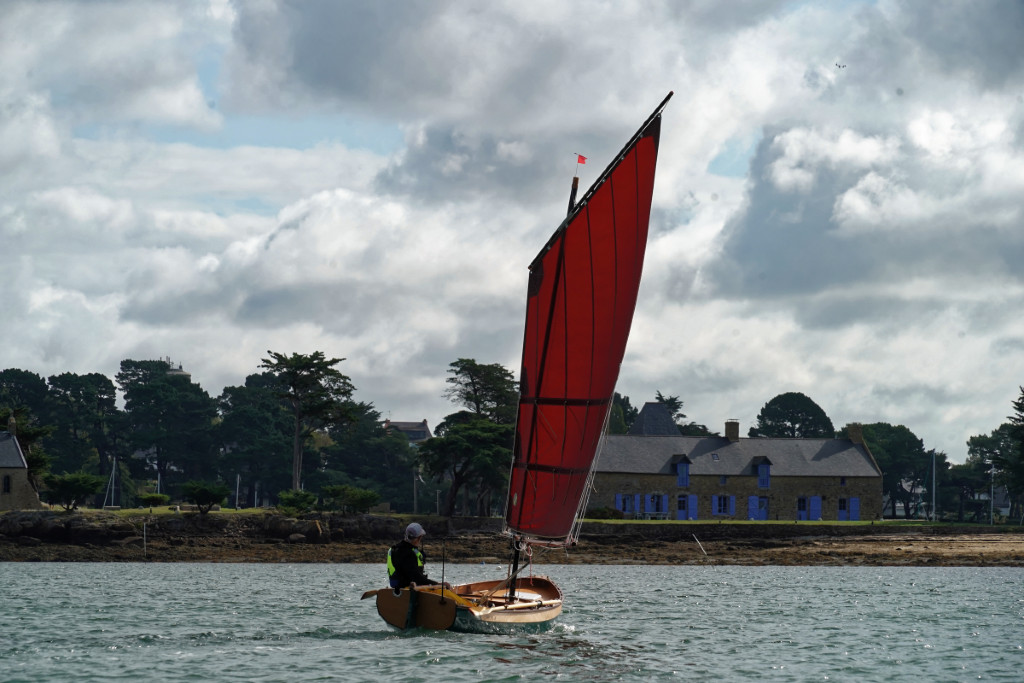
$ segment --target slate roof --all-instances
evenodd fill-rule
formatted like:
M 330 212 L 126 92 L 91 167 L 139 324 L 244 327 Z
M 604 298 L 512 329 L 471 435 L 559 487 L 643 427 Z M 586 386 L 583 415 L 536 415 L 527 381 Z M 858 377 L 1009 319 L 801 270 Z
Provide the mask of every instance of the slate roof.
M 655 402 L 646 402 L 639 412 L 637 417 L 627 432 L 630 435 L 643 435 L 652 436 L 656 435 L 669 436 L 679 435 L 679 431 L 666 404 Z
M 432 433 L 425 419 L 420 422 L 397 421 L 385 420 L 384 425 L 386 429 L 391 428 L 395 429 L 407 435 L 411 442 L 416 442 L 423 441 L 432 437 Z
M 0 468 L 28 468 L 20 447 L 15 438 L 8 432 L 0 432 Z
M 882 476 L 873 459 L 864 446 L 845 439 L 740 438 L 737 442 L 722 437 L 651 436 L 607 435 L 596 465 L 598 473 L 676 474 L 675 464 L 687 458 L 690 463 L 689 475 L 755 476 L 757 464 L 767 459 L 771 466 L 771 476 L 829 476 L 874 477 Z

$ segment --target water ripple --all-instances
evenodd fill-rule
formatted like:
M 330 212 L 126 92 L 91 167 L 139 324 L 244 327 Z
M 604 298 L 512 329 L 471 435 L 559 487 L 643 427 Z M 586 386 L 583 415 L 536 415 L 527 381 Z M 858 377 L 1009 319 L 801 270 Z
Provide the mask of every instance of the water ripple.
M 505 637 L 417 631 L 399 633 L 385 627 L 370 601 L 359 601 L 362 591 L 380 583 L 381 567 L 362 565 L 85 564 L 32 565 L 0 563 L 0 584 L 7 588 L 0 612 L 6 635 L 0 642 L 3 681 L 230 680 L 265 681 L 368 680 L 520 681 L 538 679 L 599 681 L 693 679 L 800 681 L 809 680 L 1017 680 L 1024 665 L 1024 600 L 1020 597 L 1024 570 L 1017 568 L 870 568 L 567 566 L 549 568 L 566 593 L 566 612 L 549 632 Z M 453 582 L 498 577 L 499 568 L 456 564 L 446 569 Z

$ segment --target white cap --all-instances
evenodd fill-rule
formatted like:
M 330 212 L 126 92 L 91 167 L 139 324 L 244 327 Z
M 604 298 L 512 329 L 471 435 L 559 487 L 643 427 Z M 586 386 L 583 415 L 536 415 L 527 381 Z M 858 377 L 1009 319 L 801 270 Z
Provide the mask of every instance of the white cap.
M 419 523 L 413 522 L 406 527 L 405 534 L 405 539 L 410 541 L 423 536 L 427 533 Z

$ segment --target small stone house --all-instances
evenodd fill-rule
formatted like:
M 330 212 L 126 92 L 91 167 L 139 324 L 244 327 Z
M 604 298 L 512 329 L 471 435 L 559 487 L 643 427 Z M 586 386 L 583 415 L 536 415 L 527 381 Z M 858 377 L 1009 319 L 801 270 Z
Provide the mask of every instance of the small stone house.
M 432 433 L 425 418 L 420 422 L 394 421 L 387 419 L 383 424 L 386 431 L 395 430 L 404 434 L 408 437 L 410 444 L 416 445 L 432 437 Z
M 850 521 L 879 518 L 882 510 L 882 473 L 861 436 L 859 424 L 849 425 L 850 439 L 740 438 L 738 421 L 725 422 L 725 437 L 681 437 L 668 415 L 674 433 L 635 433 L 606 436 L 597 464 L 593 492 L 587 509 L 614 508 L 627 518 L 695 520 L 827 520 Z M 666 423 L 650 415 L 643 420 L 647 426 Z M 641 414 L 655 406 L 662 404 L 646 404 Z
M 0 511 L 34 509 L 43 509 L 35 489 L 29 481 L 27 464 L 23 453 L 15 435 L 7 431 L 2 431 L 0 435 Z

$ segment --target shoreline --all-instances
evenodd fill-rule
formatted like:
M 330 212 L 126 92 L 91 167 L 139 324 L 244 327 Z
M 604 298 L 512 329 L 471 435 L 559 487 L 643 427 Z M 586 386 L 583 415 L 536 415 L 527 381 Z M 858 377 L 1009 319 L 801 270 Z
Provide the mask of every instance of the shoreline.
M 1024 567 L 1024 529 L 1017 527 L 975 527 L 936 525 L 902 525 L 768 524 L 648 523 L 614 524 L 585 521 L 579 544 L 567 549 L 535 548 L 533 560 L 536 566 L 569 564 L 630 565 L 901 566 L 995 566 Z M 400 538 L 405 519 L 371 515 L 352 517 L 310 515 L 297 520 L 276 514 L 252 515 L 137 515 L 129 517 L 100 512 L 66 513 L 43 511 L 0 514 L 0 562 L 92 562 L 383 563 L 388 547 Z M 437 567 L 443 554 L 449 563 L 507 564 L 509 540 L 500 535 L 500 520 L 475 518 L 423 519 L 428 532 L 425 548 L 430 564 Z

